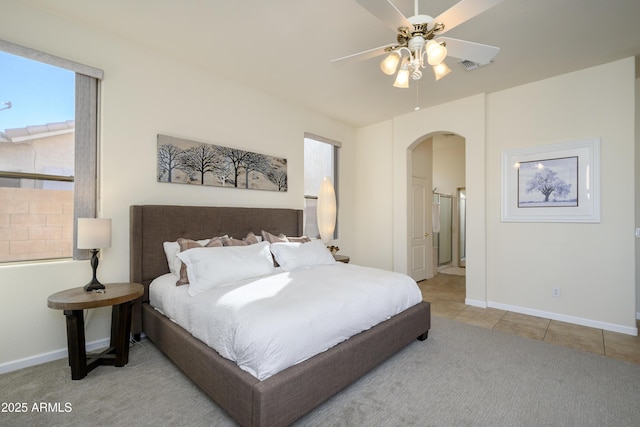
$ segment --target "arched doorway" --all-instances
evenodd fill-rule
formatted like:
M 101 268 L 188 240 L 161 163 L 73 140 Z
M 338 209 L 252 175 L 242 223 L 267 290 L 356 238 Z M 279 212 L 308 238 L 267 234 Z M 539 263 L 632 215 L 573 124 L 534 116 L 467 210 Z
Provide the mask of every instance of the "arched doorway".
M 460 189 L 465 187 L 465 138 L 451 132 L 437 132 L 419 141 L 411 147 L 411 175 L 408 212 L 410 217 L 409 222 L 410 247 L 409 251 L 410 274 L 416 281 L 434 277 L 440 267 L 461 267 L 465 247 L 463 222 L 464 216 L 463 205 L 460 201 Z

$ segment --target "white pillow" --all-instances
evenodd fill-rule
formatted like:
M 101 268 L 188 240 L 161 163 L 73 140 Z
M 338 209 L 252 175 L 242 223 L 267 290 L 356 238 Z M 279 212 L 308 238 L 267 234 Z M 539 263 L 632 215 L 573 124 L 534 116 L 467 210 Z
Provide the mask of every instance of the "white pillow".
M 180 272 L 182 261 L 176 256 L 180 251 L 180 247 L 177 241 L 170 242 L 166 241 L 168 242 L 163 242 L 163 246 L 168 263 L 169 271 L 176 276 L 180 276 Z M 204 246 L 208 243 L 210 239 L 203 240 L 198 240 L 197 242 Z
M 217 287 L 224 286 L 240 280 L 267 275 L 274 272 L 273 260 L 269 248 L 269 242 L 261 242 L 253 245 L 241 246 L 211 247 L 195 248 L 180 252 L 177 256 L 186 264 L 189 283 L 188 294 L 194 296 L 201 292 Z
M 270 248 L 278 264 L 286 271 L 291 271 L 296 269 L 307 268 L 317 265 L 322 265 L 335 264 L 336 262 L 331 253 L 326 247 L 324 243 L 320 240 L 315 240 L 305 243 L 272 243 Z

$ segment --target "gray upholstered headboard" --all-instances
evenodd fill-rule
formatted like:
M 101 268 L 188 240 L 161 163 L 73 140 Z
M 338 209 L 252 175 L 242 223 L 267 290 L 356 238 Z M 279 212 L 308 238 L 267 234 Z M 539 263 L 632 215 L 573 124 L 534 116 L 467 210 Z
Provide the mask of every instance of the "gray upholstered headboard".
M 130 281 L 147 285 L 155 278 L 169 271 L 163 248 L 163 241 L 174 241 L 178 238 L 203 239 L 226 234 L 235 238 L 244 238 L 250 231 L 259 236 L 262 230 L 275 234 L 281 233 L 291 236 L 298 236 L 302 235 L 303 221 L 302 210 L 270 208 L 213 207 L 191 206 L 150 205 L 133 205 L 130 209 Z

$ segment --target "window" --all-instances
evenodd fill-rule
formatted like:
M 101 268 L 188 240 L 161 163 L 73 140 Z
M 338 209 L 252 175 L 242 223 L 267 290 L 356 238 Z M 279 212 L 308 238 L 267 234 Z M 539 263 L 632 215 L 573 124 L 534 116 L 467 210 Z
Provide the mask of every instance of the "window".
M 316 212 L 318 195 L 322 178 L 326 176 L 330 177 L 333 183 L 336 194 L 336 202 L 339 207 L 338 182 L 338 178 L 337 173 L 338 167 L 338 150 L 342 144 L 338 142 L 311 134 L 305 133 L 304 142 L 304 234 L 310 237 L 319 238 Z M 338 225 L 336 220 L 336 227 L 334 233 L 334 240 L 338 235 Z
M 87 259 L 88 251 L 74 250 L 76 218 L 95 216 L 96 198 L 96 176 L 98 82 L 103 73 L 99 70 L 0 40 L 0 262 L 24 261 L 73 257 L 77 259 Z

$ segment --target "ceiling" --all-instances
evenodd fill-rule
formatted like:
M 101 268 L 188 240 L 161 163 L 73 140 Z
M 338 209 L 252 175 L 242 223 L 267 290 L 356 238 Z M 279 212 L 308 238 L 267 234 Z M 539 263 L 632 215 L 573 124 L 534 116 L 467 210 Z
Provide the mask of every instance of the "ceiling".
M 214 73 L 354 126 L 363 126 L 413 111 L 417 104 L 423 108 L 480 93 L 488 93 L 632 56 L 640 56 L 640 0 L 507 0 L 448 32 L 446 36 L 500 47 L 501 51 L 492 64 L 472 71 L 465 71 L 453 57 L 446 60 L 453 72 L 436 83 L 427 69 L 421 80 L 408 89 L 392 88 L 393 77 L 384 75 L 379 68 L 380 58 L 340 65 L 331 64 L 332 59 L 395 42 L 395 34 L 354 0 L 134 0 L 25 0 L 36 6 L 89 25 L 210 70 Z M 436 16 L 455 4 L 458 0 L 420 0 L 419 13 Z M 414 0 L 391 0 L 407 16 L 413 15 Z

